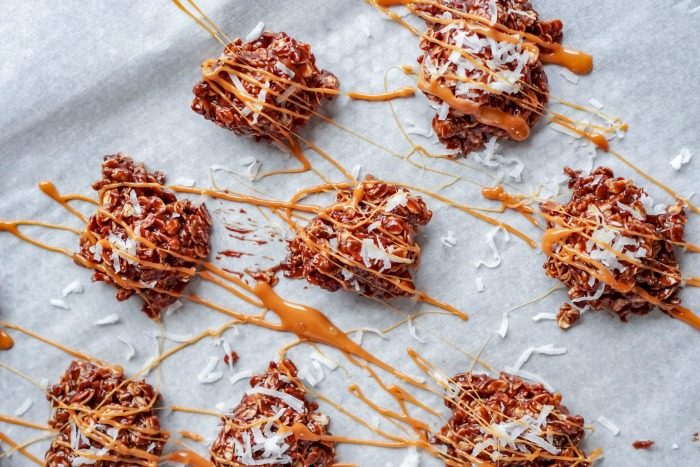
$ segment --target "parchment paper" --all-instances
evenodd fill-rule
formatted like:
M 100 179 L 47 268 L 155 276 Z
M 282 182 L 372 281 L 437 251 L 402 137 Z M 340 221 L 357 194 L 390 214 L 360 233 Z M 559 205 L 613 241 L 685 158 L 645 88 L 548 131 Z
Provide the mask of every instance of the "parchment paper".
M 71 217 L 37 190 L 36 182 L 51 178 L 63 192 L 90 193 L 90 183 L 98 178 L 103 155 L 123 151 L 176 179 L 190 178 L 207 187 L 210 165 L 222 165 L 244 171 L 240 161 L 254 157 L 267 169 L 296 163 L 273 147 L 236 136 L 209 123 L 188 109 L 201 60 L 219 55 L 221 47 L 168 1 L 62 1 L 6 2 L 0 22 L 0 218 L 34 218 L 77 226 Z M 472 360 L 436 336 L 468 352 L 478 353 L 498 370 L 513 364 L 527 347 L 552 343 L 569 351 L 561 357 L 533 356 L 523 368 L 541 376 L 564 395 L 564 403 L 595 429 L 585 438 L 585 448 L 605 448 L 604 466 L 697 466 L 700 454 L 691 434 L 700 430 L 698 332 L 658 312 L 625 324 L 605 312 L 587 313 L 579 324 L 564 334 L 550 321 L 535 323 L 530 317 L 540 312 L 555 313 L 566 297 L 563 290 L 513 313 L 505 340 L 494 334 L 506 309 L 533 300 L 557 284 L 542 273 L 543 255 L 515 238 L 496 237 L 504 259 L 499 269 L 474 268 L 473 262 L 491 257 L 485 239 L 492 227 L 430 199 L 434 217 L 421 236 L 423 251 L 418 286 L 470 313 L 468 322 L 432 314 L 417 319 L 417 331 L 426 344 L 415 341 L 405 325 L 392 332 L 387 341 L 366 332 L 363 346 L 408 373 L 420 373 L 405 355 L 410 345 L 450 375 L 468 369 Z M 700 71 L 698 2 L 534 0 L 543 18 L 563 18 L 567 44 L 595 55 L 595 71 L 575 85 L 561 77 L 559 67 L 547 66 L 553 95 L 584 104 L 593 97 L 630 124 L 630 132 L 613 147 L 686 195 L 697 189 L 700 146 L 698 75 Z M 116 303 L 111 286 L 89 283 L 90 272 L 73 265 L 67 258 L 36 249 L 8 235 L 0 235 L 0 319 L 18 323 L 53 339 L 124 366 L 130 375 L 154 356 L 154 325 L 141 311 L 138 299 Z M 418 53 L 417 39 L 361 1 L 199 1 L 230 36 L 245 35 L 260 21 L 312 44 L 319 64 L 337 74 L 344 90 L 381 91 L 384 73 L 391 65 L 414 64 Z M 164 403 L 214 410 L 219 402 L 229 408 L 237 403 L 248 382 L 230 386 L 227 375 L 215 384 L 203 385 L 195 378 L 210 356 L 223 354 L 208 338 L 171 358 L 147 379 L 160 387 Z M 449 179 L 419 169 L 326 123 L 314 122 L 303 133 L 349 168 L 361 163 L 362 172 L 434 189 Z M 384 328 L 410 314 L 432 309 L 407 302 L 396 302 L 399 312 L 346 292 L 332 294 L 297 281 L 282 280 L 277 289 L 282 296 L 320 308 L 343 330 L 364 327 Z M 563 166 L 586 167 L 585 147 L 541 124 L 527 143 L 503 145 L 499 153 L 520 158 L 525 164 L 520 192 L 560 174 Z M 408 150 L 385 103 L 350 102 L 343 96 L 325 109 L 339 122 L 399 153 Z M 293 337 L 247 326 L 223 335 L 241 358 L 235 370 L 260 372 Z M 375 414 L 348 394 L 347 385 L 357 381 L 376 402 L 394 407 L 373 382 L 334 350 L 321 349 L 345 367 L 330 371 L 316 388 L 369 421 Z M 37 378 L 56 382 L 71 360 L 66 354 L 13 332 L 17 345 L 0 360 Z M 253 263 L 268 265 L 284 256 L 284 244 L 278 241 L 260 247 L 229 238 L 220 223 L 223 210 L 243 207 L 204 199 L 216 217 L 214 251 L 245 248 L 257 257 L 225 260 L 226 266 L 239 271 Z M 23 419 L 45 424 L 49 405 L 39 390 L 11 373 L 0 370 L 0 413 L 11 414 L 29 397 L 34 403 Z M 221 315 L 190 303 L 165 320 L 168 332 L 190 336 L 226 321 Z M 400 465 L 407 451 L 340 445 L 338 460 L 365 466 Z M 198 431 L 211 440 L 218 428 L 217 418 L 164 411 L 161 420 L 165 429 Z M 254 184 L 255 188 L 283 200 L 298 188 L 321 182 L 312 172 L 296 176 L 268 178 Z M 428 128 L 433 113 L 423 96 L 395 103 L 400 119 Z M 366 438 L 372 435 L 322 402 L 321 408 L 331 416 L 333 434 Z M 460 181 L 441 193 L 467 204 L 486 205 L 475 185 Z M 492 177 L 446 161 L 429 160 L 430 165 L 487 185 Z M 218 290 L 195 283 L 193 290 L 238 310 L 254 312 Z M 65 298 L 69 311 L 49 305 L 69 282 L 78 279 L 86 292 Z M 684 145 L 696 153 L 696 159 L 677 173 L 668 163 Z M 27 229 L 29 233 L 75 249 L 78 240 L 71 235 Z M 40 433 L 3 424 L 0 429 L 17 441 L 27 440 Z M 599 154 L 595 163 L 609 165 L 620 175 L 636 175 L 608 154 Z M 300 368 L 310 367 L 310 346 L 301 346 L 290 353 Z M 682 255 L 682 265 L 687 274 L 700 274 L 698 256 Z M 698 290 L 686 289 L 681 296 L 690 309 L 700 310 Z M 508 212 L 501 216 L 536 237 L 539 233 L 518 216 Z M 595 421 L 603 414 L 622 429 L 617 438 Z M 113 312 L 122 318 L 115 326 L 97 327 L 94 322 Z M 690 216 L 687 240 L 699 243 L 697 216 Z M 411 84 L 411 79 L 395 71 L 389 75 L 390 87 Z M 312 153 L 313 165 L 340 181 L 340 175 Z M 640 439 L 657 442 L 649 452 L 632 449 L 632 441 Z M 440 242 L 449 229 L 456 233 L 457 245 L 450 249 Z M 671 200 L 654 187 L 635 177 L 661 203 Z M 126 347 L 117 338 L 128 340 L 138 352 L 130 362 L 125 359 Z M 235 177 L 222 176 L 219 183 L 248 191 Z M 0 462 L 9 466 L 27 465 L 25 458 L 15 455 Z M 48 441 L 33 444 L 31 451 L 42 457 Z M 485 292 L 476 292 L 476 276 L 483 277 Z M 421 453 L 421 466 L 440 464 Z M 420 394 L 425 401 L 441 408 L 439 399 Z M 245 205 L 252 219 L 263 220 L 257 211 Z M 239 213 L 231 212 L 234 221 L 249 222 Z M 437 150 L 427 138 L 415 140 Z M 382 419 L 381 428 L 397 431 Z M 208 448 L 191 443 L 200 453 Z

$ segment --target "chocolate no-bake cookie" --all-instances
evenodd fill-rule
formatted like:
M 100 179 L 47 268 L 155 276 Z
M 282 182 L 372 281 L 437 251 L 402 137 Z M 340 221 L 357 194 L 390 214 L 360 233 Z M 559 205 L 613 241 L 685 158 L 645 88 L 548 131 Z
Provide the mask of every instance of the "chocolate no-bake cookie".
M 419 86 L 439 111 L 433 119 L 433 127 L 441 143 L 463 155 L 481 149 L 491 136 L 523 140 L 528 137 L 532 126 L 538 121 L 548 100 L 548 84 L 537 45 L 527 41 L 519 33 L 531 34 L 548 43 L 559 43 L 562 38 L 562 24 L 560 20 L 543 21 L 528 1 L 510 0 L 439 0 L 415 5 L 418 14 L 426 20 L 428 27 L 421 40 L 420 74 Z M 502 31 L 493 26 L 502 26 L 507 29 Z M 484 18 L 478 22 L 475 17 Z
M 218 125 L 241 135 L 249 135 L 257 140 L 276 141 L 289 146 L 295 131 L 304 125 L 314 114 L 323 100 L 335 96 L 339 87 L 338 79 L 330 72 L 318 68 L 310 45 L 299 41 L 282 32 L 264 32 L 257 38 L 248 42 L 238 39 L 227 45 L 222 56 L 217 60 L 210 60 L 203 64 L 203 80 L 196 84 L 193 90 L 195 97 L 192 103 L 192 109 Z
M 295 467 L 323 467 L 332 465 L 335 461 L 335 443 L 327 440 L 306 440 L 301 438 L 327 435 L 328 417 L 316 411 L 318 407 L 316 403 L 308 402 L 306 398 L 306 391 L 296 378 L 297 370 L 291 361 L 285 360 L 279 363 L 272 362 L 264 373 L 251 379 L 250 386 L 240 403 L 231 413 L 223 417 L 221 431 L 211 447 L 211 460 L 218 467 L 234 465 L 256 465 L 269 466 L 283 464 Z
M 53 410 L 49 425 L 56 432 L 45 458 L 47 467 L 68 467 L 87 464 L 99 467 L 124 467 L 136 465 L 157 466 L 159 458 L 168 439 L 168 433 L 161 430 L 159 420 L 152 408 L 159 396 L 151 385 L 142 380 L 136 381 L 126 379 L 120 370 L 100 366 L 84 361 L 73 361 L 58 383 L 48 388 L 47 396 Z
M 420 256 L 420 248 L 415 238 L 419 229 L 430 221 L 432 213 L 420 197 L 412 195 L 409 190 L 371 177 L 367 178 L 355 187 L 339 190 L 334 204 L 323 209 L 297 236 L 289 245 L 290 252 L 285 265 L 285 273 L 288 277 L 304 278 L 310 283 L 331 291 L 343 288 L 370 297 L 388 298 L 414 295 L 416 291 L 411 272 L 417 267 Z
M 102 179 L 93 184 L 93 188 L 100 194 L 97 212 L 90 219 L 80 239 L 82 263 L 94 269 L 93 280 L 113 284 L 117 290 L 116 299 L 122 301 L 137 293 L 144 301 L 143 310 L 150 318 L 158 319 L 162 311 L 174 302 L 196 272 L 197 261 L 207 259 L 210 250 L 209 233 L 211 221 L 205 205 L 196 205 L 188 200 L 178 200 L 174 193 L 164 188 L 165 176 L 159 172 L 148 172 L 142 163 L 135 163 L 130 157 L 120 154 L 106 156 L 102 165 Z
M 656 212 L 653 202 L 643 189 L 635 185 L 632 180 L 615 176 L 611 168 L 599 167 L 586 176 L 567 167 L 564 172 L 570 177 L 569 187 L 574 191 L 568 203 L 545 202 L 541 204 L 541 211 L 548 221 L 548 228 L 543 241 L 543 248 L 549 256 L 544 266 L 547 275 L 559 280 L 569 288 L 569 296 L 575 306 L 582 308 L 587 306 L 595 310 L 606 309 L 613 311 L 624 321 L 629 314 L 646 314 L 656 306 L 669 313 L 680 303 L 679 292 L 682 286 L 681 273 L 673 245 L 684 241 L 684 230 L 687 219 L 682 201 Z M 560 314 L 563 321 L 570 325 L 571 318 L 571 306 L 567 304 Z
M 453 377 L 451 381 L 453 392 L 444 404 L 453 412 L 447 423 L 433 439 L 434 443 L 446 446 L 451 465 L 471 465 L 484 463 L 522 467 L 558 467 L 591 465 L 578 446 L 584 436 L 584 419 L 576 415 L 570 415 L 566 407 L 561 404 L 562 394 L 550 392 L 541 385 L 529 383 L 518 377 L 502 372 L 497 379 L 483 374 L 463 373 Z

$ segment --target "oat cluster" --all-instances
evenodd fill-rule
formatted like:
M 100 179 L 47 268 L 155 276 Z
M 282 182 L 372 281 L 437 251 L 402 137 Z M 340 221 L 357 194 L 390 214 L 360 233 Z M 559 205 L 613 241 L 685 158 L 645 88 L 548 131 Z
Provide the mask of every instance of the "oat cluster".
M 310 283 L 335 292 L 341 288 L 369 297 L 388 298 L 414 295 L 416 291 L 412 276 L 420 257 L 420 248 L 415 239 L 419 229 L 430 221 L 432 213 L 420 197 L 412 195 L 409 190 L 368 176 L 364 181 L 355 187 L 349 187 L 338 191 L 335 203 L 322 210 L 297 236 L 289 245 L 290 252 L 285 265 L 285 273 L 288 277 L 304 278 Z
M 69 467 L 88 464 L 98 467 L 124 467 L 138 465 L 156 466 L 168 437 L 167 432 L 161 431 L 159 420 L 152 409 L 159 396 L 152 386 L 143 381 L 126 380 L 122 372 L 111 368 L 101 367 L 85 361 L 73 361 L 58 383 L 48 388 L 47 397 L 51 404 L 52 416 L 48 425 L 57 431 L 45 456 L 47 467 Z
M 421 73 L 426 82 L 446 87 L 456 98 L 475 102 L 483 112 L 481 116 L 463 112 L 431 93 L 425 93 L 438 111 L 433 120 L 433 127 L 440 141 L 449 148 L 458 150 L 461 156 L 482 149 L 490 137 L 525 139 L 527 134 L 515 136 L 509 131 L 496 125 L 486 109 L 495 109 L 505 115 L 497 120 L 507 123 L 512 116 L 522 119 L 530 129 L 538 121 L 548 100 L 548 82 L 536 47 L 530 43 L 528 48 L 523 41 L 513 42 L 495 40 L 471 26 L 485 26 L 473 19 L 459 17 L 459 12 L 484 18 L 489 31 L 498 31 L 488 24 L 493 20 L 511 31 L 530 33 L 550 43 L 560 43 L 563 37 L 561 20 L 543 21 L 528 1 L 512 0 L 495 0 L 496 16 L 491 9 L 492 2 L 488 0 L 438 0 L 434 2 L 416 5 L 418 12 L 429 24 L 420 44 L 423 53 L 418 60 L 421 66 Z
M 483 374 L 463 373 L 452 377 L 453 394 L 445 403 L 452 412 L 451 417 L 433 441 L 446 446 L 448 457 L 454 465 L 472 465 L 483 462 L 520 467 L 549 467 L 590 466 L 591 464 L 578 447 L 584 436 L 584 419 L 576 415 L 570 415 L 566 407 L 561 405 L 562 395 L 550 392 L 539 384 L 531 384 L 516 376 L 503 373 L 496 379 Z
M 113 284 L 117 290 L 116 297 L 120 302 L 137 293 L 144 301 L 143 310 L 150 318 L 158 319 L 162 311 L 176 301 L 178 294 L 182 292 L 195 273 L 198 261 L 207 259 L 210 250 L 209 233 L 211 221 L 205 205 L 196 205 L 188 200 L 178 200 L 174 193 L 164 188 L 165 176 L 160 172 L 148 172 L 142 163 L 135 163 L 130 157 L 120 154 L 106 156 L 102 165 L 102 179 L 94 183 L 92 188 L 99 192 L 99 205 L 97 211 L 90 219 L 80 239 L 80 254 L 88 266 L 94 269 L 93 280 Z
M 569 288 L 569 296 L 576 308 L 609 309 L 625 320 L 629 314 L 646 314 L 656 306 L 667 312 L 680 303 L 681 273 L 673 245 L 684 241 L 684 230 L 687 218 L 681 200 L 664 209 L 654 206 L 653 200 L 631 180 L 615 176 L 611 168 L 599 167 L 586 176 L 567 167 L 564 172 L 570 177 L 569 186 L 573 191 L 568 203 L 544 202 L 540 209 L 547 219 L 550 234 L 559 231 L 551 245 L 551 254 L 544 266 L 547 275 L 559 280 Z M 567 304 L 560 313 L 560 319 L 570 322 L 572 317 L 579 318 Z
M 229 415 L 223 416 L 221 430 L 211 448 L 211 460 L 218 467 L 237 465 L 254 465 L 270 466 L 282 464 L 298 467 L 320 467 L 331 466 L 335 461 L 335 442 L 320 440 L 301 440 L 295 433 L 287 429 L 300 425 L 312 435 L 327 435 L 327 427 L 330 421 L 326 415 L 317 412 L 318 404 L 306 401 L 306 390 L 297 380 L 297 369 L 291 361 L 285 360 L 279 363 L 272 362 L 264 373 L 251 379 L 250 388 Z
M 339 87 L 339 81 L 332 73 L 318 68 L 310 46 L 291 37 L 285 33 L 264 32 L 260 37 L 248 42 L 237 39 L 228 45 L 219 59 L 203 66 L 204 79 L 195 85 L 192 109 L 218 125 L 241 135 L 249 135 L 257 140 L 276 141 L 287 144 L 295 131 L 304 125 L 314 114 L 324 99 L 333 97 Z

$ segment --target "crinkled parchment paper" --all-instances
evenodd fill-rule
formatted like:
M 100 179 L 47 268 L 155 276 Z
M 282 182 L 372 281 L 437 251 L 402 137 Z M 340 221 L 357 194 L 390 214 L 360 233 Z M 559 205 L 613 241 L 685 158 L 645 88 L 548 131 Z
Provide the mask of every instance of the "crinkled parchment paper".
M 90 193 L 90 183 L 99 177 L 101 156 L 123 150 L 175 180 L 188 177 L 208 187 L 210 165 L 223 165 L 244 173 L 243 160 L 258 159 L 266 170 L 296 163 L 271 146 L 242 139 L 207 122 L 188 109 L 201 60 L 218 55 L 222 47 L 167 1 L 42 1 L 5 3 L 0 24 L 0 218 L 33 218 L 76 225 L 75 220 L 36 189 L 37 181 L 51 179 L 65 192 Z M 649 465 L 697 465 L 700 454 L 691 434 L 700 430 L 698 332 L 658 311 L 625 324 L 605 312 L 585 314 L 580 324 L 564 334 L 552 321 L 534 322 L 530 317 L 541 312 L 555 313 L 566 297 L 563 290 L 512 313 L 505 340 L 495 334 L 506 310 L 536 298 L 557 284 L 542 273 L 543 255 L 515 238 L 496 237 L 504 258 L 498 269 L 474 268 L 474 262 L 491 257 L 485 238 L 493 227 L 430 199 L 435 218 L 422 232 L 423 257 L 417 281 L 420 287 L 470 313 L 469 321 L 433 314 L 416 319 L 416 330 L 426 344 L 414 340 L 405 324 L 391 333 L 388 341 L 366 332 L 362 344 L 381 358 L 414 375 L 420 372 L 405 355 L 410 345 L 450 375 L 468 369 L 472 360 L 456 348 L 475 353 L 483 348 L 483 358 L 498 369 L 513 364 L 527 347 L 549 344 L 568 349 L 564 356 L 535 355 L 524 366 L 564 394 L 564 403 L 596 429 L 586 437 L 585 448 L 605 448 L 604 466 Z M 559 67 L 547 66 L 553 95 L 584 104 L 593 97 L 630 124 L 630 132 L 612 146 L 687 196 L 697 188 L 700 163 L 700 96 L 696 79 L 700 71 L 698 2 L 532 0 L 544 18 L 563 18 L 567 44 L 595 55 L 595 71 L 575 85 L 561 76 Z M 130 375 L 154 356 L 154 325 L 141 313 L 138 299 L 116 303 L 111 287 L 90 283 L 90 272 L 73 265 L 67 258 L 41 251 L 5 234 L 0 235 L 0 319 L 18 323 L 53 339 L 124 366 Z M 344 90 L 380 91 L 389 66 L 416 63 L 418 40 L 361 1 L 235 1 L 201 0 L 201 5 L 230 36 L 245 35 L 260 21 L 312 44 L 319 64 L 338 75 Z M 219 402 L 231 408 L 244 392 L 246 381 L 230 386 L 227 375 L 215 384 L 201 384 L 196 377 L 211 355 L 223 355 L 212 339 L 206 339 L 171 358 L 147 379 L 160 387 L 164 404 L 214 409 Z M 313 122 L 303 133 L 349 168 L 361 163 L 363 172 L 436 190 L 449 179 L 420 169 L 323 122 Z M 344 291 L 332 294 L 297 281 L 282 280 L 277 289 L 282 296 L 320 308 L 343 329 L 389 326 L 408 314 L 433 310 L 411 302 L 397 302 L 398 312 Z M 591 167 L 585 145 L 542 124 L 524 144 L 504 144 L 498 152 L 524 162 L 520 192 L 559 175 L 564 166 Z M 352 102 L 342 96 L 325 109 L 339 122 L 399 153 L 408 151 L 386 103 Z M 278 240 L 262 246 L 230 239 L 220 223 L 223 215 L 236 222 L 264 221 L 257 210 L 246 205 L 247 217 L 235 211 L 242 207 L 205 199 L 215 218 L 214 250 L 239 249 L 257 256 L 223 260 L 227 268 L 241 271 L 254 264 L 269 265 L 284 257 L 284 244 Z M 316 388 L 369 421 L 375 414 L 348 393 L 348 384 L 359 383 L 379 404 L 393 403 L 365 374 L 332 349 L 322 350 L 343 366 L 327 373 Z M 243 325 L 223 335 L 241 358 L 234 371 L 261 372 L 280 347 L 295 337 Z M 12 351 L 0 353 L 1 362 L 54 383 L 71 360 L 67 355 L 14 332 L 16 343 Z M 7 371 L 0 371 L 0 413 L 12 414 L 29 397 L 34 405 L 22 418 L 43 424 L 48 419 L 48 403 L 38 389 Z M 167 332 L 189 336 L 225 322 L 224 316 L 189 303 L 164 321 Z M 407 451 L 341 445 L 338 460 L 361 465 L 400 465 Z M 162 425 L 173 432 L 186 429 L 212 438 L 217 430 L 217 418 L 162 411 Z M 282 200 L 301 187 L 320 183 L 313 173 L 265 179 L 250 185 Z M 394 103 L 400 119 L 427 128 L 433 113 L 423 95 Z M 461 180 L 441 192 L 464 203 L 486 205 L 476 185 Z M 363 438 L 372 434 L 324 404 L 320 405 L 332 416 L 332 433 Z M 484 184 L 492 183 L 491 176 L 451 162 L 413 159 Z M 232 308 L 254 312 L 235 299 L 201 283 L 192 289 Z M 85 292 L 67 297 L 68 311 L 49 305 L 73 279 L 85 285 Z M 78 247 L 75 236 L 30 229 L 26 231 L 64 246 Z M 685 145 L 697 156 L 678 173 L 668 163 Z M 599 153 L 594 163 L 612 166 L 619 175 L 636 176 L 609 154 Z M 4 424 L 0 429 L 16 440 L 28 440 L 40 433 Z M 310 346 L 300 346 L 290 353 L 300 368 L 311 367 Z M 699 291 L 687 288 L 681 296 L 689 307 L 700 311 Z M 518 216 L 507 212 L 502 217 L 537 237 L 538 232 Z M 250 191 L 234 176 L 218 173 L 219 184 Z M 595 421 L 603 414 L 622 429 L 616 437 Z M 387 75 L 391 87 L 411 84 L 411 78 L 395 71 Z M 683 255 L 685 271 L 700 274 L 698 256 Z M 690 218 L 687 239 L 699 243 L 697 215 Z M 309 154 L 316 168 L 341 180 L 330 165 Z M 114 312 L 121 318 L 116 325 L 97 327 L 94 322 Z M 636 177 L 660 203 L 671 201 L 663 193 Z M 655 440 L 650 451 L 634 451 L 633 440 Z M 452 230 L 458 243 L 450 249 L 439 240 Z M 128 362 L 122 338 L 135 346 L 136 356 Z M 15 454 L 2 465 L 26 465 L 25 458 Z M 31 446 L 31 451 L 42 457 L 47 441 Z M 482 277 L 486 290 L 477 293 L 475 278 Z M 421 465 L 440 464 L 421 453 Z M 390 431 L 397 429 L 382 419 L 379 426 Z M 428 138 L 415 141 L 437 150 Z M 441 408 L 436 397 L 420 397 Z M 201 453 L 207 448 L 190 442 Z

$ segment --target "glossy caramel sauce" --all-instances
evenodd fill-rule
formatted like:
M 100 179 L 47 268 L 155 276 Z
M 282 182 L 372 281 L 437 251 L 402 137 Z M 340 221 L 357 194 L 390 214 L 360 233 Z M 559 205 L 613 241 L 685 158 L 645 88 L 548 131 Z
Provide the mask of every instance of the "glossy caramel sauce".
M 415 88 L 409 86 L 394 90 L 375 94 L 359 92 L 351 92 L 347 93 L 348 97 L 355 100 L 376 101 L 385 101 L 405 97 L 412 97 L 415 93 Z

